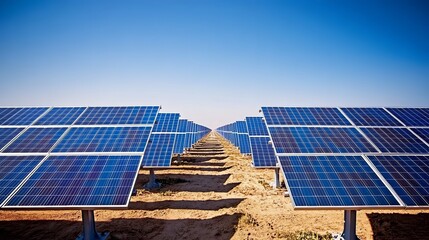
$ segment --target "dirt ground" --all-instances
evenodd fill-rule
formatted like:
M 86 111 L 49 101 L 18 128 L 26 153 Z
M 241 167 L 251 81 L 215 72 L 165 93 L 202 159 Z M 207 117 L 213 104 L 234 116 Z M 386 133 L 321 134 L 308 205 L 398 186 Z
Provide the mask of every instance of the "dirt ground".
M 293 233 L 303 232 L 326 233 L 341 233 L 343 228 L 343 211 L 315 211 L 293 210 L 290 198 L 282 196 L 285 189 L 274 190 L 268 184 L 273 181 L 274 170 L 266 169 L 256 169 L 251 167 L 251 157 L 241 155 L 236 148 L 217 135 L 211 135 L 188 154 L 181 158 L 181 162 L 175 164 L 169 169 L 155 171 L 157 178 L 163 185 L 160 189 L 149 191 L 143 189 L 144 183 L 148 181 L 148 170 L 141 170 L 136 183 L 137 195 L 132 197 L 127 210 L 95 210 L 97 231 L 110 231 L 110 239 L 292 239 Z M 48 211 L 9 211 L 1 210 L 0 215 L 0 239 L 75 239 L 82 229 L 81 212 L 68 210 Z M 360 239 L 429 239 L 429 211 L 406 210 L 379 210 L 375 211 L 357 211 L 357 234 Z

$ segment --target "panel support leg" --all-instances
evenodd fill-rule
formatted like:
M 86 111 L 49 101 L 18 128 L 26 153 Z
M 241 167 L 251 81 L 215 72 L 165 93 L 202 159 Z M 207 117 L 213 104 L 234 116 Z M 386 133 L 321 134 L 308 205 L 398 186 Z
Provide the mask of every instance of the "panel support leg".
M 344 231 L 342 235 L 342 237 L 346 240 L 356 240 L 358 239 L 356 235 L 356 210 L 345 210 L 344 215 Z
M 273 188 L 276 189 L 280 187 L 279 171 L 280 170 L 279 168 L 275 168 L 274 171 L 274 180 L 272 184 Z
M 156 181 L 156 177 L 155 174 L 154 169 L 150 169 L 149 180 L 149 182 L 144 185 L 144 189 L 149 189 L 147 190 L 159 188 L 161 187 L 161 184 Z
M 92 210 L 82 210 L 83 231 L 76 239 L 77 240 L 105 240 L 109 236 L 109 232 L 105 232 L 101 233 L 96 232 L 94 215 L 94 211 Z

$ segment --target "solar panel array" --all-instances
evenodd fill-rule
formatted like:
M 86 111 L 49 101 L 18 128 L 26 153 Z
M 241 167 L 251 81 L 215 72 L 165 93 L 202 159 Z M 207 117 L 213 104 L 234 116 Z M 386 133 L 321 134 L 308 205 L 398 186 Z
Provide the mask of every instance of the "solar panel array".
M 89 208 L 93 209 L 127 207 L 144 151 L 156 117 L 160 108 L 156 106 L 139 106 L 137 107 L 98 107 L 0 108 L 0 124 L 1 146 L 0 158 L 1 196 L 1 208 L 61 208 L 74 209 Z
M 368 208 L 394 208 L 398 207 L 429 208 L 429 141 L 429 108 L 321 108 L 263 107 L 262 109 L 273 145 L 285 177 L 287 186 L 290 191 L 294 207 L 299 208 L 355 209 Z
M 228 139 L 233 145 L 237 146 L 242 154 L 251 154 L 251 151 L 249 135 L 247 130 L 247 126 L 245 121 L 236 121 L 236 122 L 217 128 L 216 131 L 221 134 L 224 138 Z

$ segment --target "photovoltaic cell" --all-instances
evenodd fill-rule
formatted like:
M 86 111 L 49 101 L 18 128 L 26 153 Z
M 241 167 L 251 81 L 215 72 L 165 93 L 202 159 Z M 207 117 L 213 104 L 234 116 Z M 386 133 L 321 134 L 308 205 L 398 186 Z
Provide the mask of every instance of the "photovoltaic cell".
M 236 132 L 239 133 L 248 133 L 247 130 L 246 122 L 244 121 L 236 121 Z
M 249 154 L 251 153 L 249 137 L 247 134 L 237 134 L 237 138 L 238 138 L 240 152 L 243 154 Z
M 262 117 L 246 117 L 246 122 L 249 135 L 250 136 L 267 136 L 269 135 L 268 130 Z
M 78 208 L 81 206 L 89 206 L 95 208 L 116 207 L 124 207 L 128 205 L 128 200 L 133 187 L 135 178 L 139 168 L 140 160 L 141 156 L 50 156 L 31 176 L 10 200 L 6 203 L 5 207 L 46 207 L 53 206 L 63 208 Z
M 355 125 L 360 126 L 403 126 L 403 125 L 382 108 L 342 108 L 343 112 L 353 121 Z
M 53 108 L 45 115 L 36 122 L 35 125 L 71 125 L 79 116 L 86 108 L 84 107 L 56 107 L 54 108 Z
M 91 107 L 87 108 L 85 112 L 79 118 L 75 124 L 78 125 L 100 125 L 123 124 L 152 124 L 155 120 L 157 114 L 159 110 L 159 106 L 140 106 L 136 107 Z
M 180 154 L 184 152 L 184 143 L 186 134 L 177 134 L 175 140 L 173 153 L 178 154 Z
M 428 207 L 429 203 L 429 156 L 369 156 L 370 159 L 379 171 L 392 187 L 406 205 L 414 207 L 419 206 L 423 206 Z
M 267 125 L 352 125 L 341 113 L 338 109 L 334 108 L 326 108 L 304 107 L 262 107 L 262 111 L 264 115 Z
M 375 148 L 354 128 L 339 128 L 317 127 L 269 127 L 272 139 L 275 147 L 278 153 L 362 153 L 377 152 Z
M 7 144 L 25 128 L 0 128 L 0 149 L 1 149 Z
M 151 134 L 149 142 L 143 157 L 142 167 L 167 167 L 171 165 L 171 161 L 176 134 Z
M 66 130 L 68 128 L 28 128 L 24 133 L 10 144 L 3 152 L 12 153 L 30 153 L 28 152 L 43 153 L 48 152 L 51 148 L 53 146 Z
M 427 142 L 425 143 L 429 143 L 429 128 L 413 128 L 412 131 L 414 132 L 419 136 L 425 141 Z
M 180 114 L 176 113 L 159 113 L 156 119 L 155 125 L 154 126 L 152 132 L 176 132 L 178 127 L 179 120 Z
M 34 108 L 0 108 L 0 125 L 29 125 L 32 123 L 48 109 L 49 108 L 43 107 L 38 107 Z
M 183 119 L 179 119 L 178 129 L 177 132 L 179 132 L 183 133 L 187 132 L 187 120 Z
M 331 208 L 335 207 L 340 208 L 351 207 L 349 208 L 372 207 L 376 206 L 378 207 L 387 206 L 391 207 L 400 206 L 392 194 L 361 156 L 291 156 L 289 157 L 279 157 L 280 162 L 288 184 L 290 193 L 296 207 L 307 208 Z
M 253 166 L 256 167 L 276 167 L 276 163 L 277 161 L 273 147 L 269 144 L 270 138 L 268 137 L 250 137 L 250 142 L 252 153 Z
M 360 128 L 368 137 L 382 152 L 397 153 L 429 153 L 429 147 L 420 140 L 407 129 L 405 128 Z
M 44 156 L 0 156 L 0 183 L 1 181 L 0 190 L 0 206 L 6 199 L 31 171 L 43 160 Z
M 149 127 L 84 127 L 82 128 L 72 128 L 58 144 L 54 149 L 53 152 L 144 152 L 151 128 Z
M 402 121 L 405 125 L 413 127 L 422 126 L 429 126 L 429 108 L 388 108 L 387 110 L 397 117 L 398 119 Z

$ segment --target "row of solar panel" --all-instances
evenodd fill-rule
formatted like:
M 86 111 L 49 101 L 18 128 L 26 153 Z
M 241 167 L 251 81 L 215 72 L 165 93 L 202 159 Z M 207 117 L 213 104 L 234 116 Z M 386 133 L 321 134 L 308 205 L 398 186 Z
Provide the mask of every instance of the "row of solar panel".
M 0 108 L 0 126 L 8 125 L 13 126 L 44 125 L 103 125 L 126 124 L 153 124 L 160 108 L 159 106 L 136 106 L 134 107 L 50 107 L 52 108 L 44 107 L 12 108 Z
M 249 137 L 247 129 L 246 122 L 244 121 L 236 121 L 236 122 L 217 128 L 217 132 L 227 139 L 240 150 L 240 153 L 245 154 L 251 154 L 250 140 Z
M 179 114 L 161 113 L 155 113 L 156 121 L 152 111 L 144 111 L 140 119 L 153 119 L 153 122 L 147 122 L 149 126 L 145 126 L 61 127 L 51 127 L 47 126 L 26 128 L 9 126 L 0 128 L 0 138 L 4 152 L 0 154 L 0 206 L 7 208 L 43 208 L 47 207 L 60 208 L 95 208 L 126 207 L 140 166 L 166 166 L 170 164 L 175 140 L 176 133 L 179 123 Z M 104 122 L 110 124 L 130 124 L 135 122 L 122 119 L 135 119 L 136 111 L 126 111 L 120 114 L 121 111 L 112 110 L 115 114 L 104 115 Z M 188 134 L 193 135 L 192 139 L 203 136 L 203 132 L 192 132 L 198 130 L 204 130 L 207 134 L 208 128 L 192 123 Z M 23 156 L 28 152 L 33 152 L 35 148 L 47 151 L 41 156 Z M 50 116 L 58 123 L 69 116 L 57 111 L 60 116 Z M 143 109 L 152 107 L 119 107 L 123 109 Z M 82 152 L 95 152 L 89 156 L 81 156 Z M 127 156 L 124 152 L 137 152 L 137 155 Z M 20 156 L 11 156 L 11 152 L 20 154 Z M 55 155 L 47 153 L 52 148 Z M 109 118 L 117 116 L 118 121 Z M 37 112 L 40 108 L 30 108 Z M 97 120 L 95 124 L 100 124 L 101 120 Z M 2 118 L 8 118 L 0 114 Z M 63 155 L 66 153 L 74 155 Z M 23 117 L 24 113 L 18 116 Z
M 354 125 L 359 126 L 383 126 L 396 127 L 400 126 L 417 127 L 429 127 L 429 108 L 328 108 L 306 107 L 262 107 L 262 111 L 264 115 L 267 125 L 305 125 L 336 126 L 350 126 Z
M 348 209 L 398 207 L 429 208 L 429 152 L 427 123 L 429 118 L 429 110 L 424 108 L 308 108 L 270 107 L 263 107 L 262 111 L 289 190 L 295 207 L 300 208 L 331 208 Z M 319 154 L 311 157 L 307 154 Z

